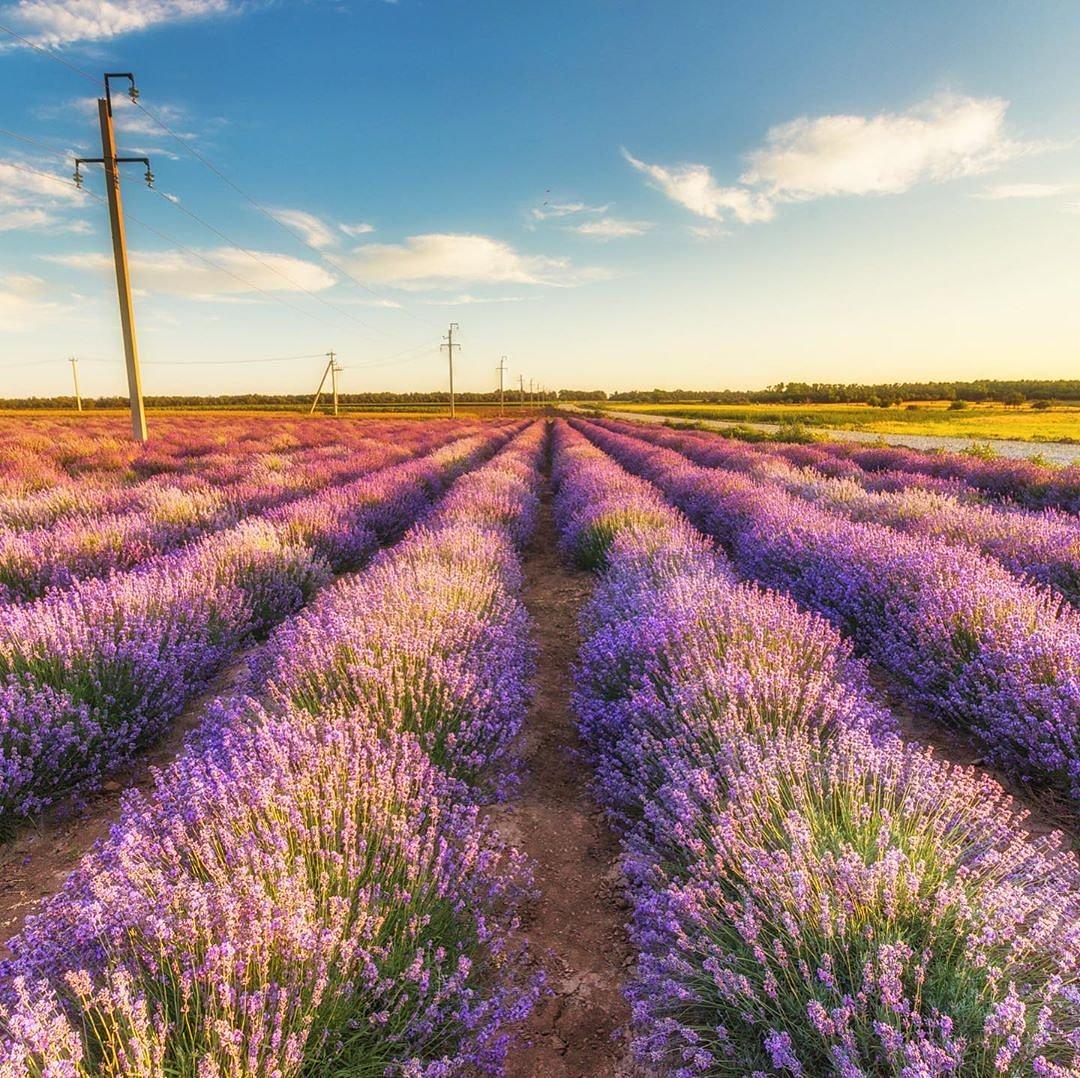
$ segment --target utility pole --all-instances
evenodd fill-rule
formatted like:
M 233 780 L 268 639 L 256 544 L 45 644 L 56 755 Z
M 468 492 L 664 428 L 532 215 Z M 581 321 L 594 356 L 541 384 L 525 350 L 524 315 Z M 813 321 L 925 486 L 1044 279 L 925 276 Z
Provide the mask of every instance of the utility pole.
M 73 356 L 68 360 L 71 364 L 74 384 L 74 389 L 77 411 L 81 413 L 83 409 L 78 379 L 77 368 L 77 358 Z
M 524 404 L 524 390 L 523 375 L 519 374 L 519 406 L 523 408 Z
M 455 344 L 453 340 L 454 331 L 459 329 L 459 324 L 452 321 L 449 325 L 448 333 L 440 348 L 446 347 L 448 351 L 449 367 L 450 414 L 451 419 L 455 417 L 454 373 L 453 362 L 453 352 L 455 347 L 460 349 L 460 344 Z
M 110 78 L 126 79 L 130 82 L 129 95 L 134 103 L 139 98 L 133 74 L 111 72 L 104 75 L 105 97 L 97 99 L 102 143 L 102 157 L 98 159 L 76 159 L 74 178 L 77 187 L 83 183 L 79 165 L 92 163 L 104 165 L 121 322 L 131 406 L 132 433 L 137 442 L 145 443 L 148 439 L 144 406 L 133 308 L 132 295 L 120 185 L 119 164 L 140 163 L 145 166 L 145 178 L 148 186 L 154 185 L 148 157 L 118 157 L 113 123 Z
M 335 369 L 336 365 L 335 360 L 336 354 L 333 350 L 325 354 L 328 356 L 328 363 L 324 369 L 309 415 L 313 415 L 317 408 L 326 379 L 327 375 L 333 373 L 335 416 L 337 412 L 336 372 L 342 368 Z
M 530 405 L 535 405 L 535 400 L 534 379 L 530 379 L 529 397 Z
M 499 391 L 500 417 L 504 416 L 504 375 L 506 371 L 506 366 L 507 356 L 503 355 L 497 370 L 499 374 Z
M 337 363 L 335 359 L 335 352 L 330 352 L 330 367 L 332 382 L 333 406 L 333 413 L 336 418 L 339 414 L 338 388 L 337 377 L 338 373 L 342 372 L 344 368 Z

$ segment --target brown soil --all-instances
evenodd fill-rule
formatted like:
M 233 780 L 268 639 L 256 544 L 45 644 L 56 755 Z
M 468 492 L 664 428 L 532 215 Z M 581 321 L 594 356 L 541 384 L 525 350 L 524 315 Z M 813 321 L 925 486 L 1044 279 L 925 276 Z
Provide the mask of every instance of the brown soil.
M 182 749 L 185 737 L 202 722 L 206 707 L 215 697 L 226 695 L 235 688 L 246 670 L 244 655 L 218 673 L 204 691 L 192 700 L 155 743 L 123 768 L 117 769 L 101 787 L 77 799 L 63 799 L 19 831 L 13 839 L 0 847 L 0 957 L 7 957 L 6 943 L 19 932 L 26 917 L 42 899 L 58 891 L 81 857 L 100 839 L 105 837 L 118 816 L 122 794 L 132 788 L 146 792 L 153 784 L 155 771 L 168 765 Z
M 629 1011 L 621 991 L 625 969 L 631 960 L 623 926 L 625 918 L 618 845 L 588 793 L 590 773 L 587 764 L 576 755 L 578 741 L 569 699 L 572 662 L 578 647 L 577 615 L 591 585 L 587 575 L 567 570 L 556 553 L 556 534 L 546 498 L 537 531 L 525 562 L 526 581 L 524 599 L 534 622 L 539 649 L 536 694 L 523 736 L 522 752 L 529 772 L 517 797 L 494 814 L 502 834 L 535 861 L 539 898 L 524 927 L 525 940 L 545 972 L 551 992 L 519 1033 L 509 1053 L 506 1073 L 513 1078 L 529 1076 L 611 1076 L 633 1074 L 626 1036 Z

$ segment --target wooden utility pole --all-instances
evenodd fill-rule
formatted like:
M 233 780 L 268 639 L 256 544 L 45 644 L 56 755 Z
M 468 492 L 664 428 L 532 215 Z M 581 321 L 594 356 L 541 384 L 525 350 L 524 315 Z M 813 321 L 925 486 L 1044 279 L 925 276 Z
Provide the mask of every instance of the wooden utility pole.
M 449 369 L 450 417 L 455 418 L 454 374 L 453 359 L 453 352 L 455 347 L 460 349 L 460 344 L 455 344 L 453 340 L 453 335 L 455 330 L 459 329 L 458 323 L 454 322 L 449 324 L 448 333 L 444 341 L 440 347 L 444 347 L 448 349 Z
M 77 358 L 73 356 L 68 360 L 71 364 L 74 384 L 74 389 L 77 411 L 81 413 L 83 409 L 78 379 L 77 368 Z
M 332 382 L 333 406 L 333 413 L 336 418 L 339 414 L 338 388 L 337 375 L 344 369 L 336 362 L 333 351 L 330 354 L 330 367 Z
M 98 107 L 103 157 L 98 159 L 75 159 L 75 183 L 81 187 L 80 164 L 99 163 L 103 165 L 105 173 L 117 287 L 131 407 L 132 433 L 137 441 L 145 443 L 148 438 L 143 398 L 136 334 L 120 184 L 119 164 L 136 162 L 145 165 L 147 185 L 152 186 L 153 180 L 149 159 L 145 157 L 118 157 L 113 123 L 110 82 L 112 78 L 128 79 L 130 86 L 129 94 L 134 102 L 138 95 L 132 73 L 113 73 L 104 75 L 105 97 L 98 99 Z
M 310 410 L 308 415 L 313 415 L 316 411 L 327 376 L 332 371 L 335 366 L 335 352 L 331 351 L 325 354 L 328 356 L 328 363 L 324 370 Z M 335 415 L 337 414 L 336 383 L 336 374 L 335 372 L 334 383 L 335 409 Z
M 497 370 L 499 374 L 499 391 L 500 417 L 504 416 L 504 376 L 506 369 L 507 356 L 503 355 Z

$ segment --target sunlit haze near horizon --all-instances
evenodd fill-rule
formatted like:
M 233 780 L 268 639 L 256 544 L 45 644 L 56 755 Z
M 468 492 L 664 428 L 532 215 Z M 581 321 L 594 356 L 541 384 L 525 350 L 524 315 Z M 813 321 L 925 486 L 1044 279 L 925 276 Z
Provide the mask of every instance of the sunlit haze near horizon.
M 151 158 L 157 190 L 146 190 L 138 165 L 124 169 L 124 194 L 145 392 L 156 395 L 312 391 L 329 348 L 340 355 L 344 391 L 444 389 L 447 361 L 438 344 L 450 321 L 460 324 L 457 388 L 491 390 L 503 354 L 509 378 L 575 388 L 755 388 L 782 381 L 854 382 L 1078 377 L 1080 244 L 1080 9 L 1071 3 L 906 5 L 674 2 L 439 3 L 419 0 L 289 3 L 231 0 L 25 0 L 0 6 L 0 23 L 51 54 L 0 32 L 0 397 L 67 394 L 75 354 L 85 395 L 126 394 L 110 239 L 100 166 L 85 166 L 85 196 L 70 183 L 73 156 L 100 157 L 95 101 L 102 71 L 134 71 L 147 113 L 122 100 L 114 112 L 121 151 Z

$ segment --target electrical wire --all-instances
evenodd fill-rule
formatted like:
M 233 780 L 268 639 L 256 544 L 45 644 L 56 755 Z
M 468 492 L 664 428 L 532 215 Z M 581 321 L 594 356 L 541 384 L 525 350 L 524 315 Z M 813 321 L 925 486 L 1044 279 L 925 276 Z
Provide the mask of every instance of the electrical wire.
M 16 39 L 42 55 L 64 66 L 81 77 L 97 85 L 100 80 L 79 68 L 54 51 L 38 44 L 20 34 L 16 31 L 5 25 L 0 24 L 0 31 L 5 32 Z
M 226 175 L 194 146 L 191 141 L 175 131 L 162 119 L 140 101 L 136 100 L 132 103 L 137 108 L 206 168 L 263 215 L 289 234 L 297 241 L 360 288 L 379 299 L 388 298 L 354 276 L 337 262 L 312 244 L 301 234 L 287 225 L 251 195 Z M 100 81 L 71 63 L 55 52 L 37 44 L 5 25 L 0 24 L 0 29 L 44 56 L 66 67 L 79 76 L 96 84 Z M 434 324 L 421 317 L 410 308 L 399 304 L 399 308 L 427 328 L 434 328 Z
M 213 233 L 234 249 L 252 259 L 296 288 L 364 328 L 378 332 L 382 332 L 302 284 L 252 251 L 239 244 L 186 206 L 175 196 L 171 197 L 167 194 L 155 188 L 150 189 L 165 201 Z M 0 128 L 0 135 L 4 135 L 42 149 L 55 156 L 65 158 L 65 154 L 35 139 L 4 128 Z M 246 282 L 251 288 L 261 291 L 266 295 L 271 295 L 250 282 Z M 128 212 L 127 216 L 153 230 L 152 226 L 146 225 Z M 67 183 L 68 181 L 58 176 L 52 176 L 58 181 Z M 77 188 L 85 193 L 95 197 L 92 192 Z M 15 167 L 20 167 L 14 162 L 5 162 Z M 224 272 L 230 272 L 222 267 L 218 267 Z M 313 318 L 310 312 L 302 312 Z M 231 274 L 242 281 L 237 274 Z M 415 349 L 407 349 L 403 351 L 412 351 Z M 279 297 L 273 297 L 282 302 Z

